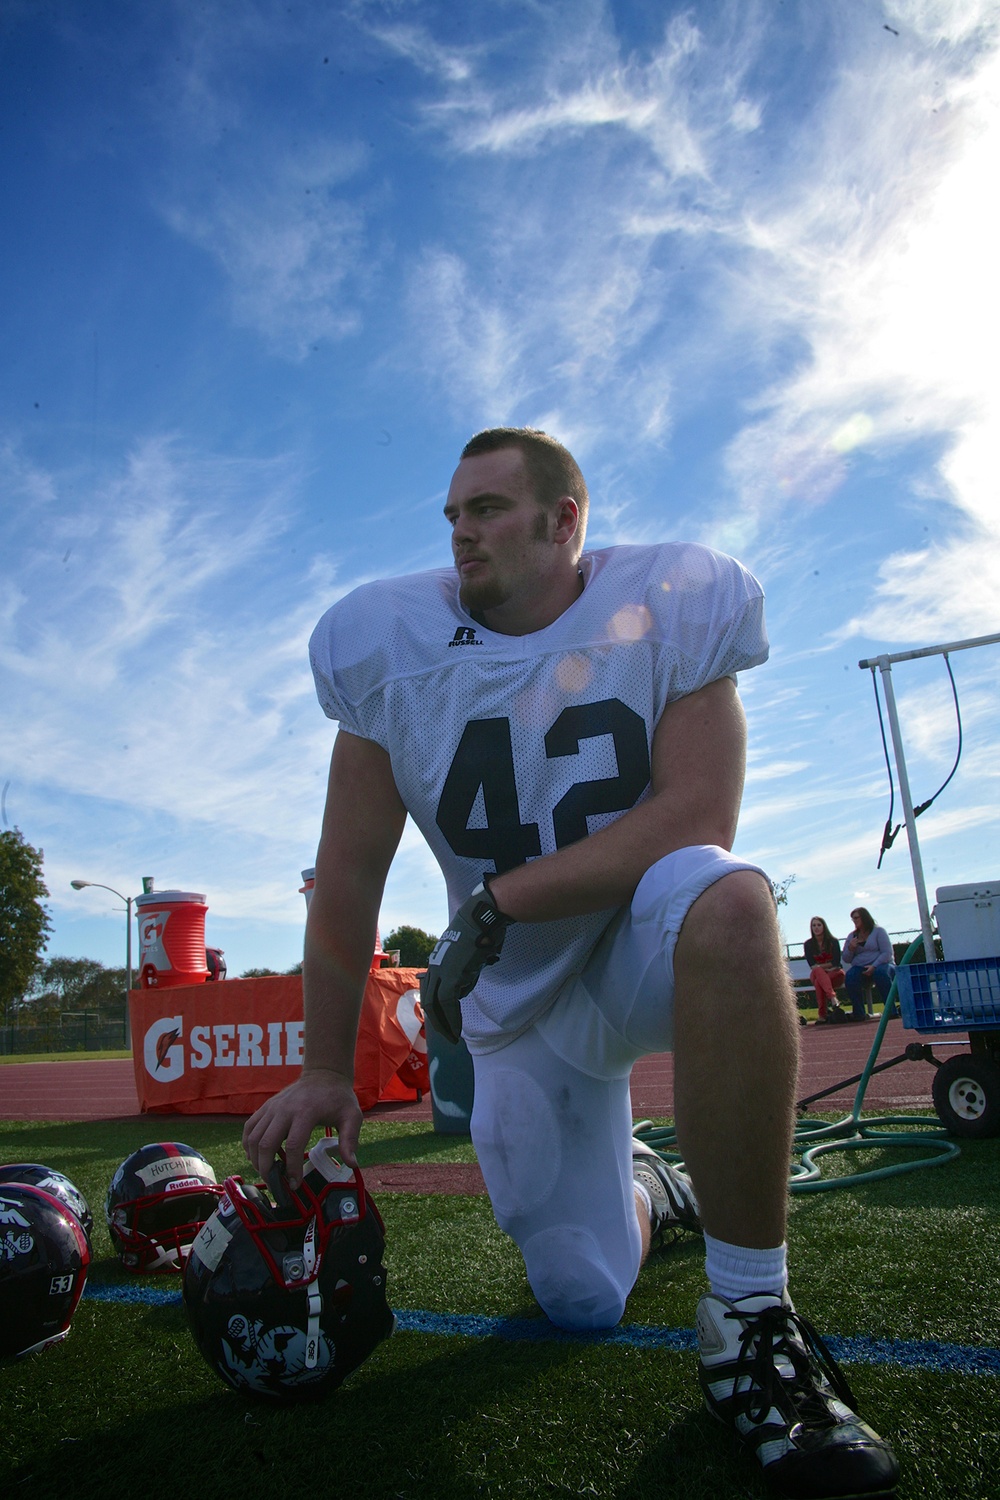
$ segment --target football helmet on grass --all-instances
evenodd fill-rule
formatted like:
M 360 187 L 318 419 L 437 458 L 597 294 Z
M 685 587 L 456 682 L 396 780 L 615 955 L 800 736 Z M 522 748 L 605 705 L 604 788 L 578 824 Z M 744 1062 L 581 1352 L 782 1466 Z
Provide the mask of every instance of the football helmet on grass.
M 111 1181 L 106 1202 L 106 1218 L 111 1241 L 125 1269 L 134 1272 L 180 1272 L 193 1238 L 217 1206 L 222 1191 L 213 1168 L 199 1152 L 180 1142 L 162 1142 L 144 1145 L 124 1160 Z
M 57 1199 L 74 1214 L 80 1223 L 89 1242 L 92 1238 L 93 1217 L 85 1196 L 68 1177 L 52 1168 L 38 1163 L 9 1163 L 0 1165 L 0 1187 L 10 1183 L 22 1183 L 39 1188 Z
M 336 1138 L 325 1138 L 310 1150 L 300 1187 L 292 1191 L 280 1165 L 269 1176 L 270 1194 L 235 1177 L 227 1178 L 223 1198 L 194 1241 L 184 1276 L 184 1303 L 191 1330 L 203 1357 L 222 1379 L 239 1392 L 279 1402 L 297 1402 L 329 1394 L 391 1333 L 395 1320 L 386 1300 L 383 1222 L 358 1173 L 339 1162 Z
M 0 1185 L 0 1360 L 11 1359 L 39 1351 L 65 1338 L 85 1285 L 90 1261 L 90 1247 L 79 1220 L 59 1199 L 38 1188 L 20 1182 Z

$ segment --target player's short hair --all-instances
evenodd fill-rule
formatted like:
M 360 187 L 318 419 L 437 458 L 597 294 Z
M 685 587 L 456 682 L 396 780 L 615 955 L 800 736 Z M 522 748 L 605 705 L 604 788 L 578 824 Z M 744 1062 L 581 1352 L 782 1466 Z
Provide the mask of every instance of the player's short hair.
M 524 427 L 499 427 L 481 431 L 471 438 L 460 454 L 463 459 L 508 448 L 518 448 L 522 454 L 536 501 L 545 508 L 552 508 L 562 496 L 569 495 L 576 501 L 579 512 L 578 538 L 581 548 L 586 529 L 589 507 L 588 489 L 580 468 L 570 452 L 553 437 L 542 431 Z

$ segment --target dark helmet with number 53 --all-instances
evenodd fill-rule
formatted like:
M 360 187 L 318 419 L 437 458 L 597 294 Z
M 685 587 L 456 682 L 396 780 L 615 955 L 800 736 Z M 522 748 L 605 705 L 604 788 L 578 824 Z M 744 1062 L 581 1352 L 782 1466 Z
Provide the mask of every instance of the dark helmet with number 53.
M 89 1243 L 76 1216 L 56 1197 L 27 1183 L 0 1184 L 0 1361 L 34 1353 L 65 1338 L 85 1285 L 90 1259 Z
M 233 1176 L 226 1180 L 223 1200 L 193 1242 L 184 1275 L 184 1305 L 196 1343 L 207 1362 L 228 1384 L 243 1393 L 286 1403 L 310 1399 L 332 1392 L 392 1330 L 395 1320 L 386 1300 L 383 1222 L 359 1174 L 336 1158 L 337 1139 L 327 1137 L 311 1149 L 301 1187 L 291 1190 L 279 1165 L 269 1174 L 271 1196 Z
M 180 1272 L 192 1240 L 217 1206 L 222 1193 L 213 1168 L 198 1151 L 180 1142 L 161 1142 L 142 1146 L 120 1164 L 110 1183 L 105 1209 L 110 1238 L 124 1268 L 134 1272 Z

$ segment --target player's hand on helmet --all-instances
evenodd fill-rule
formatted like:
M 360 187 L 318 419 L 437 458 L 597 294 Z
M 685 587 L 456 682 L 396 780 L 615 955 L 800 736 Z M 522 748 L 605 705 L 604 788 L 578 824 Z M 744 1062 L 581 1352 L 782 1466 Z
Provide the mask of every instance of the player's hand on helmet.
M 242 1143 L 248 1159 L 263 1180 L 267 1179 L 279 1148 L 285 1142 L 286 1173 L 290 1186 L 297 1187 L 301 1179 L 303 1161 L 312 1132 L 319 1125 L 331 1125 L 339 1139 L 338 1154 L 347 1166 L 357 1167 L 356 1152 L 363 1117 L 353 1089 L 353 1079 L 331 1069 L 305 1068 L 298 1079 L 259 1108 L 244 1125 Z
M 506 930 L 513 920 L 499 910 L 487 885 L 481 883 L 457 910 L 430 955 L 426 972 L 420 980 L 421 1003 L 426 1017 L 436 1031 L 453 1044 L 461 1038 L 462 1023 L 459 1001 L 473 989 L 484 966 L 495 964 L 499 959 Z

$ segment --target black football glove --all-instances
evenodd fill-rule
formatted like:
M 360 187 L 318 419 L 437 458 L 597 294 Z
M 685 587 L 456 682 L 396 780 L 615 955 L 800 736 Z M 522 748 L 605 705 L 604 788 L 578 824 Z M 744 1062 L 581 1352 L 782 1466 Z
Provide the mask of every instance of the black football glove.
M 460 1041 L 462 1026 L 460 1000 L 474 988 L 482 968 L 499 960 L 506 929 L 513 920 L 500 912 L 487 886 L 481 883 L 457 910 L 430 955 L 427 970 L 420 980 L 421 1002 L 426 1018 L 437 1032 L 451 1043 Z

